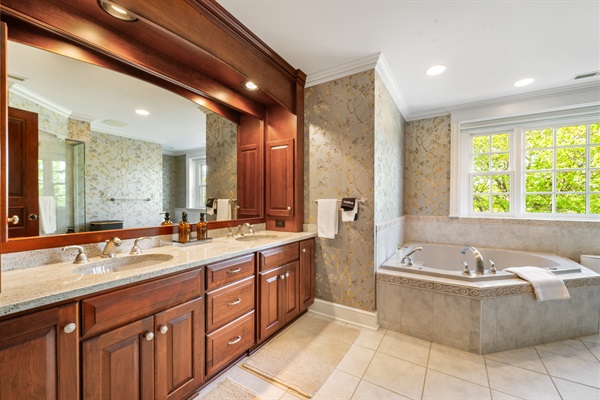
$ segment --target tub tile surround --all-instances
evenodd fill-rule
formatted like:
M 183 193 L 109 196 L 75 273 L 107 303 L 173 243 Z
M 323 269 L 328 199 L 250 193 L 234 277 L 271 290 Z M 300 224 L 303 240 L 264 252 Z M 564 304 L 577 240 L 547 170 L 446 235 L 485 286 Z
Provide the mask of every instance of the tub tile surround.
M 29 267 L 2 271 L 2 290 L 0 294 L 0 316 L 26 310 L 112 288 L 185 270 L 218 261 L 314 237 L 314 233 L 301 232 L 297 233 L 263 231 L 277 235 L 275 239 L 264 239 L 258 242 L 242 242 L 229 238 L 222 237 L 214 239 L 210 242 L 180 246 L 172 243 L 171 236 L 154 237 L 152 241 L 140 242 L 144 254 L 168 254 L 174 256 L 171 260 L 162 262 L 149 267 L 96 275 L 91 274 L 83 275 L 71 272 L 75 266 L 72 262 L 76 252 L 70 253 L 68 261 L 56 261 L 59 249 L 38 250 L 37 258 L 32 259 L 29 255 L 35 252 L 3 254 L 2 263 L 10 258 L 14 266 L 25 265 Z M 137 257 L 128 255 L 134 240 L 124 240 L 117 254 L 117 259 L 125 257 Z M 88 264 L 101 260 L 98 256 L 104 243 L 86 245 L 97 252 L 90 256 Z M 32 267 L 34 261 L 43 263 Z M 148 247 L 158 242 L 158 247 Z M 55 262 L 46 263 L 49 259 Z

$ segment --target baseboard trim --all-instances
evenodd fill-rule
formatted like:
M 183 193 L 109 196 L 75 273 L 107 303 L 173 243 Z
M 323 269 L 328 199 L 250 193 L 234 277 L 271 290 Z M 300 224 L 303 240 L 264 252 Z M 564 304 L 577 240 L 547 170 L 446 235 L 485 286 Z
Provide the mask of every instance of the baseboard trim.
M 374 330 L 379 328 L 377 316 L 377 312 L 369 312 L 351 307 L 326 301 L 317 299 L 315 299 L 314 304 L 310 306 L 308 311 L 317 314 L 327 316 L 339 321 Z

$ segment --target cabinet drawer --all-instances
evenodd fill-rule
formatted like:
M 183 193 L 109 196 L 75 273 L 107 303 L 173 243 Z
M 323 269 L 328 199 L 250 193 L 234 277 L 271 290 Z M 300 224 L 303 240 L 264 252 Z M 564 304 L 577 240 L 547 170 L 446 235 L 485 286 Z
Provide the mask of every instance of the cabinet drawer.
M 207 275 L 206 279 L 207 283 L 207 291 L 215 289 L 219 287 L 236 281 L 254 275 L 254 269 L 255 259 L 253 254 L 244 256 L 212 264 L 206 267 Z
M 260 272 L 275 268 L 293 261 L 299 259 L 299 244 L 297 243 L 290 244 L 266 250 L 260 252 Z
M 206 371 L 207 375 L 211 375 L 242 354 L 255 344 L 255 313 L 253 311 L 208 335 L 206 342 Z
M 201 296 L 202 292 L 202 268 L 154 281 L 96 296 L 82 301 L 82 336 L 87 337 L 144 317 Z
M 207 332 L 211 332 L 216 329 L 226 324 L 247 313 L 255 308 L 255 279 L 252 277 L 242 281 L 211 292 L 206 295 L 207 303 Z

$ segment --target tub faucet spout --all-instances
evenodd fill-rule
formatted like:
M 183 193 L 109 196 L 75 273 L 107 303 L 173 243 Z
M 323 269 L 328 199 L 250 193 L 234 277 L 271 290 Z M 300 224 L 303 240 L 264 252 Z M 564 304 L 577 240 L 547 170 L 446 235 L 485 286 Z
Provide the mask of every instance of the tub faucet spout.
M 469 250 L 471 251 L 475 258 L 476 264 L 476 274 L 483 274 L 485 273 L 484 268 L 484 262 L 480 252 L 475 248 L 472 246 L 466 246 L 461 252 L 462 254 L 466 254 L 466 251 Z
M 402 257 L 401 262 L 401 263 L 405 263 L 408 258 L 409 261 L 409 265 L 412 265 L 412 259 L 409 257 L 417 251 L 423 250 L 422 246 L 417 246 L 413 248 L 407 253 L 407 254 Z

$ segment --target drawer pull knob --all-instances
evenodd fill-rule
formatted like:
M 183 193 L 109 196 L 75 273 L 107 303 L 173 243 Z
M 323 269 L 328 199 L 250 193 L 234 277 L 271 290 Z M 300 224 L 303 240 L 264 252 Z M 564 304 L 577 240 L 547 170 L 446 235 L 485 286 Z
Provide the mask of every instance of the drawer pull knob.
M 241 272 L 241 267 L 237 267 L 239 268 L 229 270 L 228 269 L 227 274 L 234 274 L 240 272 Z
M 71 333 L 75 331 L 77 327 L 75 323 L 68 323 L 63 329 L 64 332 L 67 333 Z
M 242 336 L 237 336 L 236 338 L 228 341 L 228 345 L 232 345 L 238 343 L 240 340 L 241 342 Z
M 168 331 L 168 327 L 166 326 L 162 326 L 159 328 L 159 332 L 162 334 L 166 334 Z
M 302 251 L 304 253 L 306 253 L 306 248 L 303 248 Z
M 148 341 L 149 341 L 153 340 L 154 336 L 155 335 L 151 332 L 146 332 L 148 333 L 144 334 L 144 338 Z
M 286 272 L 285 275 L 286 278 L 290 277 L 289 276 L 289 272 Z
M 281 280 L 284 280 L 285 279 L 285 275 L 283 274 L 281 274 L 280 277 Z
M 288 206 L 287 209 L 289 211 L 291 211 L 292 207 L 290 206 Z
M 238 304 L 241 303 L 241 298 L 237 298 L 236 300 L 232 302 L 229 302 L 228 301 L 227 306 L 233 306 Z

